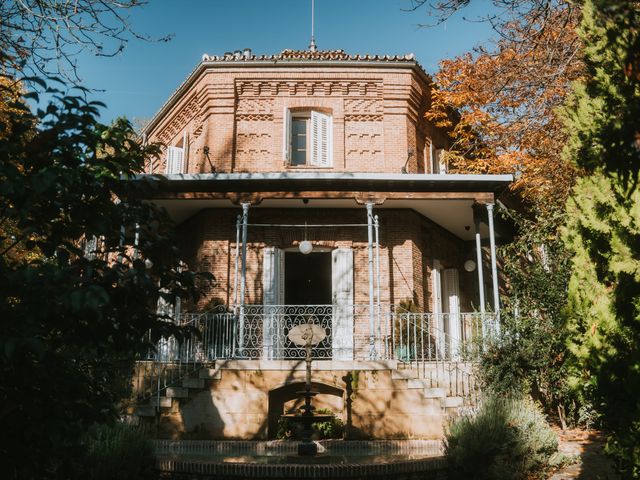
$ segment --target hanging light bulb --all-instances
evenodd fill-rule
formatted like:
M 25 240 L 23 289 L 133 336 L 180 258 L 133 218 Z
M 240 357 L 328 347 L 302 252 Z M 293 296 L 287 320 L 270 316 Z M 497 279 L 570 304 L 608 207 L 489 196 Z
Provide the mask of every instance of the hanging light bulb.
M 313 249 L 313 244 L 309 241 L 307 239 L 307 223 L 305 219 L 304 235 L 304 239 L 299 245 L 299 252 L 305 255 L 311 253 Z M 306 207 L 306 202 L 305 205 Z
M 299 245 L 299 249 L 300 253 L 305 254 L 305 255 L 311 253 L 313 249 L 313 246 L 311 242 L 307 240 L 303 240 Z

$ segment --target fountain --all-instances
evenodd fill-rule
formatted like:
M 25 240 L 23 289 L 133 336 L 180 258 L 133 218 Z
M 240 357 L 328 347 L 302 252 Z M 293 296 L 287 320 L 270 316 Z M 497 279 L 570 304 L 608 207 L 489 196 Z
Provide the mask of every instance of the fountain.
M 291 329 L 288 335 L 289 340 L 296 345 L 305 348 L 306 376 L 305 389 L 296 393 L 303 396 L 304 400 L 304 404 L 301 408 L 303 412 L 302 415 L 288 414 L 282 415 L 282 418 L 286 418 L 291 422 L 298 422 L 302 424 L 302 437 L 297 449 L 298 455 L 305 456 L 310 456 L 318 454 L 318 446 L 312 439 L 313 430 L 312 424 L 316 422 L 328 421 L 332 419 L 333 415 L 318 415 L 314 414 L 314 408 L 312 404 L 312 398 L 317 394 L 311 391 L 311 379 L 312 347 L 323 341 L 326 336 L 324 329 L 314 324 L 301 324 Z
M 154 442 L 158 461 L 157 467 L 163 478 L 175 479 L 194 478 L 203 480 L 224 479 L 243 480 L 263 478 L 279 479 L 298 478 L 330 478 L 383 480 L 400 478 L 425 480 L 440 478 L 443 470 L 442 443 L 438 440 L 328 440 L 314 441 L 312 425 L 317 422 L 330 421 L 334 415 L 315 414 L 312 399 L 318 394 L 312 390 L 311 373 L 313 348 L 325 339 L 326 333 L 320 326 L 308 323 L 296 326 L 289 331 L 288 338 L 294 345 L 305 349 L 306 376 L 304 389 L 296 392 L 304 401 L 301 415 L 285 414 L 280 417 L 302 425 L 299 443 L 279 440 L 271 441 L 181 441 L 161 440 Z M 351 375 L 342 378 L 347 384 L 347 402 L 350 403 L 350 389 Z

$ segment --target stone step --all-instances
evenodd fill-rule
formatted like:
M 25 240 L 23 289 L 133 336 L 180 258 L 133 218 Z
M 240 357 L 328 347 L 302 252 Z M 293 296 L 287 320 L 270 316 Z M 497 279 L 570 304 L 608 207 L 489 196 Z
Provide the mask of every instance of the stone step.
M 222 372 L 220 369 L 212 368 L 203 368 L 199 370 L 199 374 L 198 375 L 200 379 L 211 379 L 218 380 L 221 378 Z
M 162 396 L 160 397 L 159 398 L 159 406 L 162 408 L 170 408 L 172 405 L 172 398 L 166 397 L 167 396 Z M 154 397 L 150 399 L 150 406 L 154 407 L 158 406 L 158 397 Z
M 446 397 L 446 393 L 445 389 L 441 388 L 424 388 L 424 398 L 444 398 Z
M 407 388 L 412 389 L 417 389 L 430 388 L 431 384 L 431 382 L 427 379 L 417 378 L 413 378 L 411 379 L 407 379 Z
M 165 396 L 171 398 L 187 398 L 188 396 L 188 388 L 174 387 L 167 387 L 165 391 Z
M 197 389 L 203 389 L 205 385 L 205 379 L 201 378 L 197 378 L 187 377 L 188 378 L 184 378 L 182 383 L 182 387 L 186 388 Z
M 464 404 L 464 400 L 462 397 L 456 396 L 448 396 L 442 399 L 442 406 L 445 408 L 458 408 L 463 406 Z

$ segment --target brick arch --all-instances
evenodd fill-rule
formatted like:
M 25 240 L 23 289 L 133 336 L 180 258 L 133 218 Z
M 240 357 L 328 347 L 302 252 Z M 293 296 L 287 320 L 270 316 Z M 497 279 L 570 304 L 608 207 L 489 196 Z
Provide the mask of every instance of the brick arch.
M 277 432 L 279 419 L 284 412 L 284 406 L 286 402 L 300 397 L 300 392 L 305 389 L 305 382 L 295 382 L 293 383 L 288 383 L 270 390 L 268 394 L 268 421 L 267 436 L 271 439 L 275 438 Z M 331 385 L 319 382 L 311 382 L 313 392 L 320 394 L 332 395 L 344 399 L 344 389 Z

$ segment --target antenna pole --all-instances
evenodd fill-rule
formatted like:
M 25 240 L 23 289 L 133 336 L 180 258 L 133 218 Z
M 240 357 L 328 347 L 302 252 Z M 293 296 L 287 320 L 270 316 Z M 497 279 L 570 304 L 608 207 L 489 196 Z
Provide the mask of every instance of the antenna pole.
M 316 46 L 314 34 L 314 18 L 315 4 L 315 0 L 311 0 L 312 11 L 311 14 L 311 41 L 309 45 L 309 49 L 312 53 L 316 51 Z

